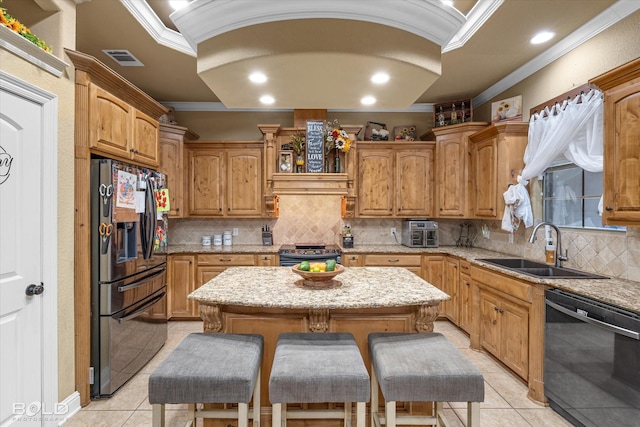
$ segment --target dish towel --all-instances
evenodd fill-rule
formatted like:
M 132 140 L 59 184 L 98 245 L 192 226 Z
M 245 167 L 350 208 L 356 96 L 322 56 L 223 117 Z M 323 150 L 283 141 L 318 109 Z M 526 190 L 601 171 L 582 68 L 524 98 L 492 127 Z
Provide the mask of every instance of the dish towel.
M 533 215 L 530 200 L 526 186 L 529 181 L 523 180 L 519 175 L 517 185 L 510 185 L 508 189 L 503 194 L 505 205 L 505 209 L 502 221 L 502 229 L 510 233 L 512 233 L 518 229 L 522 221 L 527 229 L 533 225 Z

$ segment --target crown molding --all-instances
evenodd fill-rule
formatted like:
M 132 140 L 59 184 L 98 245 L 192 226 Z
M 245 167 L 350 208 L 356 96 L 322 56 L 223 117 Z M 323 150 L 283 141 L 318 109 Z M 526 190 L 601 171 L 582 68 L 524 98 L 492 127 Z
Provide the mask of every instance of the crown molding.
M 640 9 L 640 2 L 620 0 L 578 29 L 533 59 L 517 69 L 478 95 L 472 100 L 474 108 L 482 105 L 556 60 L 631 14 Z
M 463 47 L 466 43 L 484 24 L 502 4 L 505 0 L 478 0 L 470 12 L 466 15 L 466 21 L 457 33 L 452 38 L 447 45 L 443 47 L 442 52 L 443 53 Z
M 56 77 L 60 77 L 64 71 L 69 65 L 54 55 L 45 51 L 30 41 L 1 24 L 0 26 L 0 47 L 10 52 L 50 73 Z
M 293 112 L 295 109 L 248 108 L 228 108 L 220 102 L 175 102 L 167 101 L 161 103 L 167 107 L 173 107 L 175 111 L 222 112 Z M 328 109 L 327 111 L 335 113 L 340 113 L 347 112 L 351 113 L 356 112 L 373 112 L 396 113 L 433 113 L 433 104 L 424 104 L 414 104 L 406 109 L 377 109 L 373 108 L 359 109 Z

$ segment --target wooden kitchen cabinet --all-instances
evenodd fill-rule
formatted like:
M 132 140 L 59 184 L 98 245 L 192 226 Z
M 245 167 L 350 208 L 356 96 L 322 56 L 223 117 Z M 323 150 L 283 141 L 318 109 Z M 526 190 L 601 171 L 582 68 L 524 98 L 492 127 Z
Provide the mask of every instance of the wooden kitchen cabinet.
M 460 310 L 459 293 L 459 262 L 457 257 L 447 256 L 445 262 L 445 278 L 442 290 L 449 295 L 451 299 L 442 303 L 444 313 L 450 321 L 457 325 L 459 324 L 459 314 Z
M 363 265 L 366 267 L 372 266 L 387 267 L 404 267 L 411 271 L 420 277 L 422 277 L 421 260 L 421 255 L 391 254 L 365 254 Z
M 185 140 L 196 140 L 200 137 L 186 128 L 174 125 L 164 124 L 160 124 L 159 131 L 159 162 L 158 171 L 167 175 L 167 188 L 169 189 L 170 207 L 168 214 L 169 217 L 179 218 L 184 216 L 183 198 L 184 190 L 184 169 L 183 144 Z
M 484 129 L 469 136 L 471 157 L 471 195 L 473 216 L 477 218 L 495 219 L 502 218 L 505 207 L 503 194 L 510 184 L 517 184 L 517 177 L 524 167 L 523 155 L 528 141 L 528 123 L 516 122 L 493 124 Z
M 457 325 L 466 332 L 470 333 L 472 314 L 471 285 L 471 271 L 469 262 L 461 259 L 459 262 L 459 274 L 458 291 L 457 295 L 459 311 L 458 314 L 458 321 Z
M 170 255 L 168 261 L 168 317 L 177 320 L 200 320 L 199 304 L 188 299 L 189 294 L 230 267 L 241 266 L 277 266 L 277 254 L 231 253 L 201 253 L 192 255 L 180 254 Z
M 602 220 L 604 225 L 640 225 L 640 145 L 637 138 L 640 133 L 640 75 L 640 58 L 639 58 L 593 79 L 588 83 L 597 85 L 604 93 L 604 205 Z
M 422 277 L 428 282 L 439 289 L 445 292 L 446 271 L 447 263 L 447 256 L 440 254 L 436 255 L 422 255 Z M 443 318 L 447 317 L 445 312 L 447 305 L 447 301 L 439 303 L 439 317 Z
M 195 289 L 195 277 L 196 259 L 195 255 L 172 255 L 168 257 L 168 269 L 167 273 L 168 279 L 168 284 L 167 288 L 168 298 L 167 302 L 168 308 L 168 318 L 179 319 L 186 319 L 194 317 L 194 313 L 197 309 L 197 303 L 188 300 L 187 296 Z
M 528 317 L 529 312 L 527 307 L 510 301 L 493 292 L 481 290 L 480 295 L 480 315 L 481 327 L 480 334 L 482 347 L 491 353 L 525 380 L 528 378 Z
M 472 218 L 472 213 L 469 168 L 470 159 L 468 139 L 470 135 L 485 128 L 488 124 L 483 122 L 474 122 L 431 129 L 436 141 L 435 186 L 435 216 L 443 218 Z
M 544 321 L 533 314 L 533 286 L 528 283 L 484 268 L 472 266 L 472 285 L 477 293 L 478 301 L 477 316 L 472 320 L 471 333 L 471 347 L 477 349 L 481 347 L 487 350 L 526 381 L 530 381 L 530 354 L 540 358 L 539 351 L 531 351 L 530 344 L 540 349 L 542 342 L 530 341 L 530 331 L 537 328 L 536 323 Z M 536 360 L 533 366 L 541 366 L 541 360 Z
M 187 208 L 187 216 L 196 217 L 261 217 L 263 212 L 262 205 L 263 199 L 262 162 L 262 144 L 254 144 L 234 143 L 228 144 L 206 143 L 197 143 L 193 144 L 185 143 L 187 178 L 186 188 Z
M 433 190 L 435 151 L 435 143 L 407 143 L 385 144 L 361 142 L 358 146 L 358 217 L 428 217 L 433 216 Z
M 365 255 L 361 254 L 353 254 L 351 253 L 347 254 L 343 253 L 341 256 L 341 264 L 346 267 L 362 267 L 364 258 Z
M 158 167 L 158 120 L 138 110 L 118 97 L 94 84 L 89 84 L 89 115 L 90 131 L 89 146 L 94 152 L 125 161 L 130 161 L 154 168 Z

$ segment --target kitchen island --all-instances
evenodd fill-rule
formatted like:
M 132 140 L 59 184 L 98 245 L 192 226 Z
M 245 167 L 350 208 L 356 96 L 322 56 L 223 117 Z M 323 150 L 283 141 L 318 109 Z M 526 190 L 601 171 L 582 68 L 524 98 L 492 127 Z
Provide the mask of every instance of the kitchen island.
M 448 295 L 404 268 L 391 267 L 353 267 L 345 269 L 344 273 L 334 278 L 340 285 L 327 289 L 306 288 L 300 284 L 301 277 L 294 273 L 290 267 L 232 267 L 227 270 L 190 294 L 189 299 L 200 302 L 200 314 L 204 321 L 205 332 L 230 332 L 225 326 L 224 312 L 231 307 L 242 307 L 273 310 L 308 310 L 310 319 L 308 332 L 323 332 L 330 329 L 329 310 L 389 309 L 399 308 L 403 311 L 409 306 L 413 315 L 414 332 L 433 332 L 433 322 L 437 315 L 439 302 L 450 299 Z
M 448 300 L 449 296 L 407 269 L 396 267 L 350 267 L 334 278 L 342 285 L 327 289 L 309 289 L 296 284 L 301 278 L 288 267 L 231 267 L 190 294 L 189 299 L 199 302 L 205 332 L 236 333 L 261 333 L 265 339 L 264 356 L 262 366 L 262 395 L 263 425 L 270 425 L 270 419 L 263 414 L 270 413 L 268 393 L 268 381 L 278 334 L 285 332 L 352 332 L 357 342 L 366 365 L 370 366 L 367 345 L 367 337 L 369 332 L 432 332 L 440 302 Z

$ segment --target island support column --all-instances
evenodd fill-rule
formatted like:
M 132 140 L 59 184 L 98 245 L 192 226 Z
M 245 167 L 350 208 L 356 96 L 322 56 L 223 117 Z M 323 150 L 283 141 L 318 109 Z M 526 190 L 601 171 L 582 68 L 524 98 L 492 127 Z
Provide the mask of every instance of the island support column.
M 416 311 L 415 318 L 415 331 L 423 333 L 429 333 L 433 332 L 434 328 L 434 322 L 438 316 L 439 308 L 439 303 L 434 303 L 434 304 L 418 306 Z

